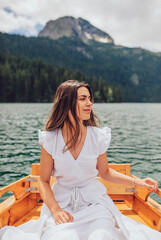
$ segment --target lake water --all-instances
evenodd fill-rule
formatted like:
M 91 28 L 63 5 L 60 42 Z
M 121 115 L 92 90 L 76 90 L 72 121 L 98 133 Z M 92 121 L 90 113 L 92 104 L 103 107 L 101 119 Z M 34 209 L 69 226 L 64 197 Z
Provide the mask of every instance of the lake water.
M 94 104 L 93 108 L 95 112 L 99 117 L 101 121 L 101 126 L 109 126 L 112 130 L 112 138 L 110 147 L 107 152 L 109 163 L 131 163 L 131 174 L 143 178 L 148 176 L 154 178 L 159 182 L 161 187 L 161 117 L 161 104 L 122 103 L 120 104 Z M 38 142 L 38 129 L 43 129 L 43 125 L 48 114 L 51 108 L 52 104 L 19 104 L 0 104 L 0 174 L 0 187 L 2 187 L 29 174 L 30 172 L 32 163 L 38 163 L 40 158 L 40 146 Z M 155 194 L 151 194 L 151 197 L 161 203 L 161 199 Z

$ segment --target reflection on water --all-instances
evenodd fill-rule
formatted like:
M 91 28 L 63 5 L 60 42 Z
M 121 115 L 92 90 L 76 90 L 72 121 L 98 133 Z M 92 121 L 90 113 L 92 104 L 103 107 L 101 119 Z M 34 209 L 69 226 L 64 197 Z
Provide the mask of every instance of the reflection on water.
M 161 136 L 160 124 L 161 120 L 161 104 L 133 104 L 124 103 L 122 104 L 94 104 L 94 108 L 95 112 L 100 118 L 102 126 L 109 126 L 112 130 L 112 139 L 110 147 L 107 152 L 109 163 L 130 163 L 131 165 L 132 174 L 142 178 L 144 178 L 148 176 L 156 179 L 161 184 L 161 146 L 160 148 Z M 30 171 L 32 163 L 38 163 L 40 158 L 40 146 L 38 143 L 38 129 L 43 129 L 43 125 L 52 105 L 50 104 L 39 104 L 0 104 L 0 117 L 1 121 L 0 130 L 0 187 L 4 186 L 18 179 L 27 175 Z M 154 198 L 161 203 L 160 198 L 155 195 Z

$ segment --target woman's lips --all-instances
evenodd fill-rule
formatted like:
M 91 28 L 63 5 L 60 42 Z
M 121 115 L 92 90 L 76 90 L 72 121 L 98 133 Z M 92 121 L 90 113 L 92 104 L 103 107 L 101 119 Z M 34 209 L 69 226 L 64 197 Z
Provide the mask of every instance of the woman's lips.
M 84 109 L 85 112 L 90 113 L 91 111 L 91 109 Z

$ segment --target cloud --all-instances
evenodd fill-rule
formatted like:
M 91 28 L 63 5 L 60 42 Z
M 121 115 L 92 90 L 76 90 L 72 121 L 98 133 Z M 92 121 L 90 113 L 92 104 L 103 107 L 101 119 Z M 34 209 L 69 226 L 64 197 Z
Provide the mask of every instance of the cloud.
M 50 20 L 54 20 L 60 17 L 65 16 L 81 17 L 91 22 L 95 26 L 106 32 L 114 38 L 116 44 L 132 47 L 141 47 L 156 51 L 161 51 L 161 32 L 159 31 L 161 23 L 161 0 L 121 0 L 82 0 L 80 1 L 72 0 L 22 0 L 0 0 L 0 31 L 5 32 L 14 32 L 14 31 L 22 33 L 27 36 L 32 36 L 37 35 L 39 30 Z
M 40 23 L 36 21 L 36 19 L 31 13 L 29 10 L 31 7 L 29 7 L 29 9 L 25 11 L 25 6 L 23 5 L 24 6 L 20 5 L 25 1 L 21 1 L 21 4 L 19 4 L 19 1 L 15 0 L 11 1 L 7 1 L 9 5 L 6 5 L 6 7 L 3 6 L 3 2 L 4 1 L 0 2 L 0 31 L 9 33 L 13 33 L 22 35 L 31 36 L 37 36 L 38 31 L 40 27 L 41 24 Z M 20 10 L 21 8 L 21 12 Z
M 8 13 L 13 13 L 14 16 L 17 17 L 17 14 L 8 7 L 4 7 L 6 8 L 2 9 Z

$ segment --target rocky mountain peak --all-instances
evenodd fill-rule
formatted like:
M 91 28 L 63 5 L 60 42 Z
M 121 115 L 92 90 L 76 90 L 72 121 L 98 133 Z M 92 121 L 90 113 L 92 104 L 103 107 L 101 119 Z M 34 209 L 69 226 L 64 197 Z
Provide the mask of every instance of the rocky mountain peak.
M 76 19 L 76 18 L 70 16 L 66 16 L 58 19 L 54 21 L 52 20 L 48 22 L 42 31 L 41 30 L 38 36 L 41 37 L 47 37 L 54 40 L 64 37 L 76 37 L 80 39 L 84 42 L 87 43 L 91 40 L 104 43 L 113 43 L 114 45 L 114 41 L 111 37 L 111 36 L 95 27 L 88 22 L 88 21 L 81 18 Z

